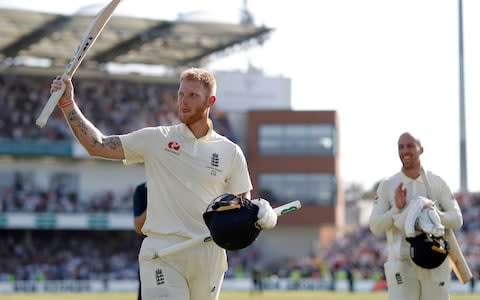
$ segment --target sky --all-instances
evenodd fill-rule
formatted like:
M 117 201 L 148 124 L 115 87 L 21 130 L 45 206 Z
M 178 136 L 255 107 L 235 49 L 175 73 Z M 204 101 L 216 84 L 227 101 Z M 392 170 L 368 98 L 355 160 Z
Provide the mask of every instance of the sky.
M 295 110 L 336 110 L 339 116 L 339 147 L 341 180 L 344 184 L 357 183 L 369 189 L 379 180 L 397 172 L 401 168 L 397 150 L 397 141 L 400 134 L 407 131 L 421 138 L 424 147 L 423 166 L 444 178 L 455 193 L 460 187 L 459 70 L 458 29 L 458 0 L 248 0 L 195 0 L 162 1 L 158 0 L 123 0 L 115 13 L 149 18 L 173 20 L 182 15 L 193 15 L 220 21 L 238 22 L 240 9 L 246 2 L 256 24 L 274 28 L 274 32 L 264 44 L 222 58 L 207 66 L 213 70 L 246 70 L 249 63 L 261 69 L 269 76 L 285 76 L 292 80 L 292 102 Z M 470 191 L 480 191 L 480 78 L 480 0 L 463 0 L 465 104 L 468 186 Z M 97 10 L 108 2 L 103 0 L 52 1 L 48 0 L 0 0 L 0 6 L 25 6 L 34 10 L 71 14 L 82 8 Z

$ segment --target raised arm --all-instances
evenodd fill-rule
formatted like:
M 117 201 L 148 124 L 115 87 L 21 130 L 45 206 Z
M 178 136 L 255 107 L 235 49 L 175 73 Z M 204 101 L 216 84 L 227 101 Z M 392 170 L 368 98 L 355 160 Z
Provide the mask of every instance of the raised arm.
M 369 219 L 369 227 L 373 234 L 379 234 L 391 229 L 394 225 L 394 221 L 393 218 L 394 214 L 398 213 L 399 209 L 396 207 L 391 205 L 388 199 L 388 193 L 386 183 L 384 180 L 379 186 L 377 190 L 377 198 L 374 203 Z
M 58 103 L 58 107 L 62 110 L 66 120 L 77 139 L 91 156 L 100 157 L 115 160 L 120 160 L 125 158 L 123 149 L 120 138 L 116 135 L 106 136 L 99 131 L 82 113 L 75 102 L 74 95 L 74 88 L 71 80 L 67 79 L 63 81 L 58 77 L 52 83 L 50 92 L 53 92 L 61 88 L 62 84 L 66 85 L 65 91 Z

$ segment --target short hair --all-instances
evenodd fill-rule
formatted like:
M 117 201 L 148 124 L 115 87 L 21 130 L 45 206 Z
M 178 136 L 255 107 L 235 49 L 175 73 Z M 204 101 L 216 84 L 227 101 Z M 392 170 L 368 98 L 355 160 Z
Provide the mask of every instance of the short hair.
M 405 132 L 400 135 L 399 139 L 399 141 L 401 137 L 405 135 L 408 135 L 414 139 L 415 143 L 418 147 L 422 147 L 422 143 L 420 139 L 414 136 L 409 132 Z
M 216 93 L 216 80 L 213 74 L 205 69 L 197 68 L 192 67 L 182 72 L 180 76 L 180 81 L 186 80 L 197 81 L 201 82 L 204 87 L 206 88 L 209 93 L 209 96 L 217 94 Z

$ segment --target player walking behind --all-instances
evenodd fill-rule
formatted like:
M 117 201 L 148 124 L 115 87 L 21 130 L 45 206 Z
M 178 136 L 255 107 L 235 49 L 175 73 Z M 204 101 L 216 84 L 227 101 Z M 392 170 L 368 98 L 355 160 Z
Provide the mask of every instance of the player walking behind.
M 420 201 L 418 196 L 427 197 L 430 189 L 432 200 L 436 201 L 435 207 L 423 207 L 436 210 L 442 225 L 453 230 L 461 228 L 463 220 L 459 206 L 450 189 L 443 179 L 431 172 L 423 170 L 420 160 L 420 156 L 424 150 L 420 141 L 409 133 L 402 133 L 398 141 L 398 152 L 402 165 L 401 171 L 382 181 L 377 189 L 377 197 L 369 221 L 371 231 L 375 234 L 386 233 L 388 252 L 388 258 L 384 266 L 388 287 L 389 300 L 429 300 L 433 299 L 444 300 L 449 299 L 448 291 L 451 273 L 451 268 L 447 258 L 438 267 L 431 269 L 423 268 L 415 264 L 410 258 L 410 244 L 406 241 L 405 228 L 394 226 L 400 214 L 416 201 Z
M 144 163 L 148 189 L 146 219 L 141 232 L 146 235 L 139 253 L 140 273 L 143 299 L 199 300 L 218 299 L 225 272 L 227 268 L 226 251 L 212 242 L 206 243 L 163 257 L 156 257 L 155 252 L 198 236 L 209 236 L 209 231 L 203 220 L 202 215 L 210 202 L 219 195 L 227 193 L 249 197 L 252 186 L 245 157 L 240 147 L 214 131 L 209 115 L 210 109 L 216 101 L 216 81 L 211 73 L 203 69 L 191 68 L 181 74 L 177 96 L 178 116 L 181 123 L 176 125 L 144 128 L 127 134 L 105 136 L 83 115 L 74 100 L 74 89 L 71 80 L 60 81 L 60 76 L 52 82 L 51 92 L 58 90 L 66 83 L 66 89 L 58 105 L 76 137 L 90 155 L 107 159 L 124 160 L 125 164 Z M 258 224 L 263 228 L 269 229 L 276 225 L 277 215 L 267 201 L 254 201 L 259 206 Z
M 147 195 L 147 190 L 146 181 L 137 185 L 134 191 L 133 198 L 133 204 L 134 226 L 135 232 L 139 234 L 143 239 L 145 237 L 141 231 L 146 219 Z M 141 293 L 141 286 L 140 273 L 138 273 L 138 285 L 137 300 L 142 300 Z

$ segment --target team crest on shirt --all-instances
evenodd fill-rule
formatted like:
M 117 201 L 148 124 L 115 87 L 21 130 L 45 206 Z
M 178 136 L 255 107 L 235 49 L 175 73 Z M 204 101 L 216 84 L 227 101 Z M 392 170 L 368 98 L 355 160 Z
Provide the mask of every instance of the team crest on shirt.
M 175 141 L 170 141 L 167 143 L 167 147 L 164 149 L 167 151 L 178 155 L 180 151 L 181 147 L 179 143 Z
M 163 273 L 162 269 L 156 269 L 155 272 L 155 280 L 157 285 L 161 285 L 165 283 L 164 273 Z
M 213 153 L 211 156 L 211 166 L 216 167 L 220 166 L 219 165 L 219 155 L 217 153 Z
M 217 172 L 222 172 L 222 170 L 218 168 L 220 163 L 219 154 L 217 153 L 212 153 L 210 159 L 210 165 L 206 167 L 210 169 L 210 173 L 212 176 L 216 176 L 217 174 Z

